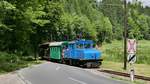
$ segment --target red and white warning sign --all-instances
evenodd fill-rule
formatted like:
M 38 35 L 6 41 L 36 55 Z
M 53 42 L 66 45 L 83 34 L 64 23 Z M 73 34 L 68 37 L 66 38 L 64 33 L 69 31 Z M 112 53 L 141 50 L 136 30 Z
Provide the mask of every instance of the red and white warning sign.
M 135 39 L 128 39 L 127 44 L 127 52 L 130 53 L 136 53 L 136 46 L 137 44 Z

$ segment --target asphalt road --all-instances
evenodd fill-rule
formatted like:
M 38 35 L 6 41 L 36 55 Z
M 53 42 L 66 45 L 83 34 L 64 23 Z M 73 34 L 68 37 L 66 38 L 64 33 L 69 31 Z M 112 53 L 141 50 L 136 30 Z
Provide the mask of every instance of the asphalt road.
M 112 79 L 99 75 L 93 74 L 93 73 L 86 70 L 82 68 L 72 66 L 61 64 L 49 62 L 45 63 L 42 64 L 38 65 L 37 65 L 33 67 L 27 68 L 24 69 L 19 71 L 18 73 L 21 78 L 27 83 L 25 84 L 125 84 L 124 82 L 120 81 L 119 81 Z

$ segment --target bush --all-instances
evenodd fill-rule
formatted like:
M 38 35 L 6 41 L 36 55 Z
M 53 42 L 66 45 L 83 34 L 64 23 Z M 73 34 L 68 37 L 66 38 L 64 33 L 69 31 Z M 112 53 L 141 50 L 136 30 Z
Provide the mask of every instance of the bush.
M 0 72 L 8 72 L 20 69 L 21 68 L 28 66 L 29 63 L 33 62 L 33 58 L 32 57 L 20 56 L 15 54 L 11 54 L 4 52 L 0 52 Z

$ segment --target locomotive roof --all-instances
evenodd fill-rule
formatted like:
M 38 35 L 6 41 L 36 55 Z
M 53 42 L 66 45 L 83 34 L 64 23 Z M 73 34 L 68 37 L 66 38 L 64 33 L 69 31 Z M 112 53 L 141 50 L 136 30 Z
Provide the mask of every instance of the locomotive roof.
M 48 45 L 51 46 L 60 46 L 64 43 L 62 42 L 52 42 Z
M 70 41 L 69 44 L 74 44 L 76 42 L 74 41 Z
M 93 44 L 93 41 L 91 40 L 78 40 L 77 39 L 76 44 Z
M 46 42 L 42 44 L 39 45 L 40 47 L 45 46 L 60 46 L 64 44 L 64 45 L 68 43 L 67 41 L 63 41 L 61 42 Z
M 46 42 L 38 45 L 40 46 L 38 47 L 49 46 L 50 42 Z

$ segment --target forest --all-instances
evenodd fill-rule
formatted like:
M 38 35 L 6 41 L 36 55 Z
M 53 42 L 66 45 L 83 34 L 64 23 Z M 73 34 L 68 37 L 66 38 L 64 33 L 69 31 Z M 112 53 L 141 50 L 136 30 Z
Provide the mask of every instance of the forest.
M 124 11 L 123 0 L 104 0 L 100 1 L 94 0 L 0 0 L 0 52 L 16 53 L 24 56 L 36 54 L 38 50 L 38 45 L 45 42 L 52 41 L 66 41 L 75 40 L 80 38 L 85 39 L 89 39 L 94 40 L 97 44 L 102 45 L 103 42 L 111 43 L 114 40 L 123 40 L 124 18 Z M 135 2 L 127 4 L 128 26 L 128 35 L 127 33 L 128 38 L 134 38 L 138 40 L 150 40 L 150 7 L 146 6 L 143 6 L 141 2 L 135 1 Z

